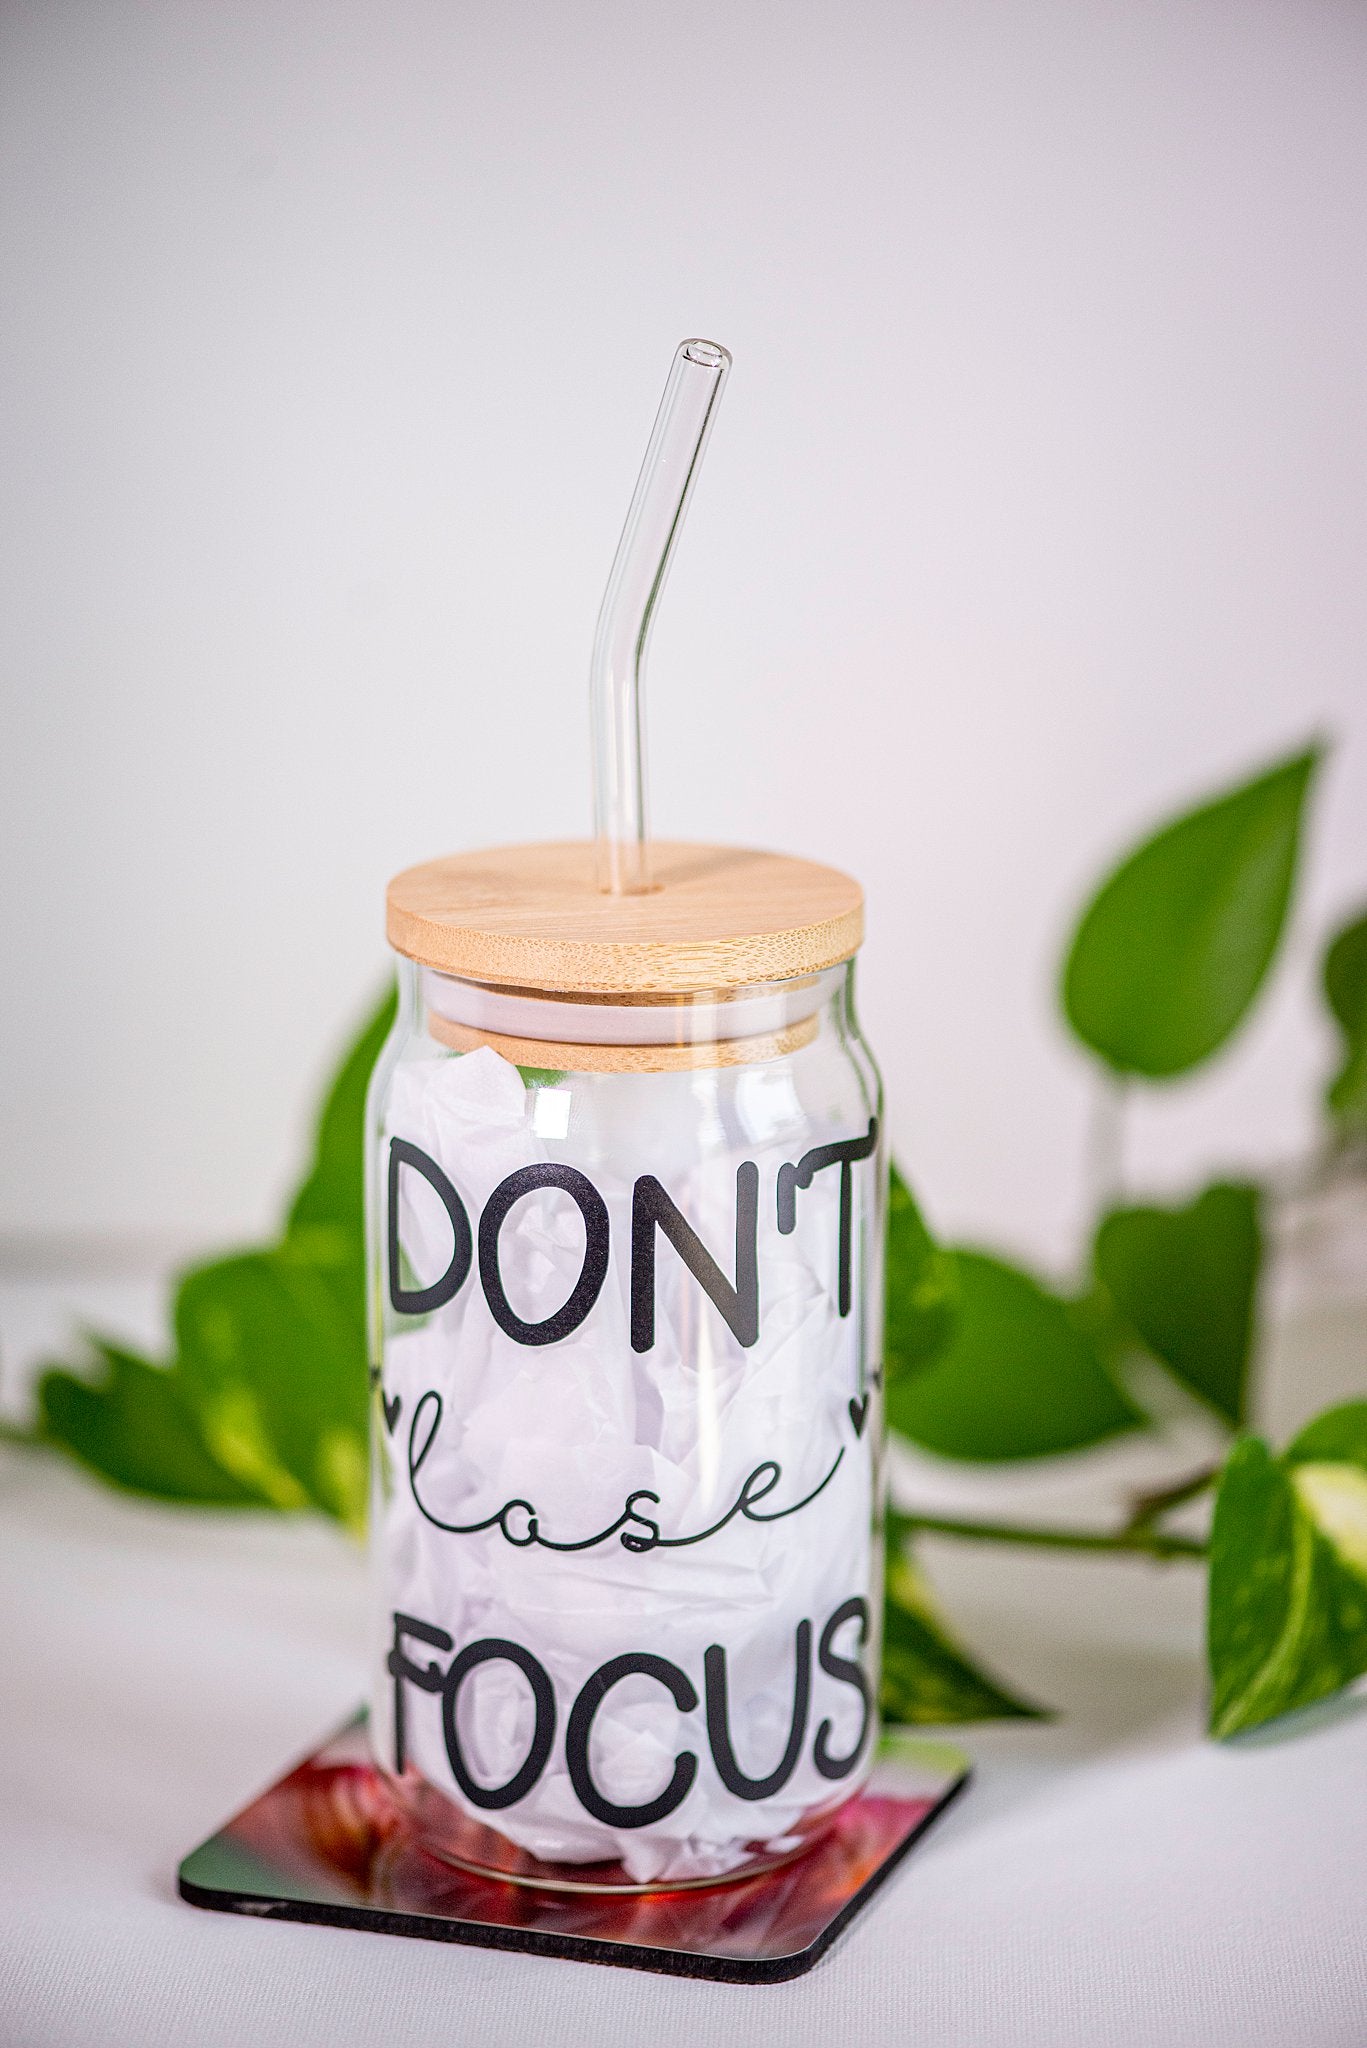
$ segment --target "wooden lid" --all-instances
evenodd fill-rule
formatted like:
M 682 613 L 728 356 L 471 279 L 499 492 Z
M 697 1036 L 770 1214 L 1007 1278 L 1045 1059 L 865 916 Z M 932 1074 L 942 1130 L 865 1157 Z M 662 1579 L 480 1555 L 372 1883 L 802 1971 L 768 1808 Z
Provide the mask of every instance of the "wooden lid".
M 849 957 L 863 940 L 863 898 L 859 885 L 838 870 L 800 859 L 760 851 L 675 842 L 655 842 L 651 852 L 657 887 L 648 895 L 613 896 L 598 891 L 592 842 L 564 842 L 506 847 L 452 856 L 406 870 L 389 883 L 386 932 L 395 950 L 444 973 L 503 986 L 627 996 L 728 988 L 810 974 Z

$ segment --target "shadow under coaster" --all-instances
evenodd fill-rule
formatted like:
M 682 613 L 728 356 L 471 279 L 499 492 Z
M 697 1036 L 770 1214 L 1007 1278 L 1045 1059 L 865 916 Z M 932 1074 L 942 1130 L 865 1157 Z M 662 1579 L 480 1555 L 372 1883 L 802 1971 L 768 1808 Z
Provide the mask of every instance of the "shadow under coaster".
M 718 1885 L 623 1895 L 537 1889 L 467 1873 L 436 1859 L 414 1839 L 386 1781 L 370 1761 L 363 1712 L 184 1860 L 179 1869 L 180 1896 L 198 1907 L 277 1919 L 344 1926 L 720 1981 L 768 1984 L 801 1975 L 816 1963 L 968 1779 L 968 1759 L 951 1745 L 897 1736 L 886 1746 L 867 1788 L 834 1816 L 830 1828 L 798 1859 L 748 1879 Z

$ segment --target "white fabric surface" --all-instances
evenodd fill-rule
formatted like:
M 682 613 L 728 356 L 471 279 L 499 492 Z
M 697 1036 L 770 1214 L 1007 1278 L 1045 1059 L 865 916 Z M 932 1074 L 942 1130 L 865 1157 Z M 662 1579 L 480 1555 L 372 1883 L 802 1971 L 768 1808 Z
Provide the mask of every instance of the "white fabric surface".
M 0 2041 L 8 2048 L 186 2048 L 556 2043 L 556 2048 L 815 2048 L 931 2044 L 931 2048 L 1167 2048 L 1314 2048 L 1367 2042 L 1367 1701 L 1360 1698 L 1303 1718 L 1296 1731 L 1218 1750 L 1199 1740 L 1201 1580 L 1188 1568 L 927 1545 L 932 1575 L 964 1632 L 1020 1685 L 1066 1710 L 1055 1724 L 961 1731 L 977 1781 L 812 1975 L 776 1988 L 709 1986 L 589 1966 L 197 1912 L 174 1896 L 177 1860 L 350 1709 L 364 1688 L 363 1564 L 343 1539 L 316 1525 L 162 1510 L 111 1495 L 47 1458 L 0 1455 Z M 0 1338 L 45 1320 L 31 1297 L 0 1289 Z

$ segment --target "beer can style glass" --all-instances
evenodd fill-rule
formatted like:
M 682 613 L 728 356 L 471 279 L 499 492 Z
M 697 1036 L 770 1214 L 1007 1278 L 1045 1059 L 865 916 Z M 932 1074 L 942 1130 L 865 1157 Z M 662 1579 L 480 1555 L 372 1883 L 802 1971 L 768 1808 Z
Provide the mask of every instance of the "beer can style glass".
M 772 853 L 657 842 L 649 894 L 601 893 L 591 843 L 519 846 L 437 860 L 396 877 L 388 893 L 388 935 L 401 960 L 399 1020 L 379 1059 L 367 1106 L 375 1646 L 371 1727 L 376 1756 L 426 1847 L 459 1866 L 530 1884 L 631 1891 L 738 1879 L 801 1853 L 865 1780 L 876 1741 L 882 1558 L 881 1306 L 885 1177 L 878 1073 L 856 1023 L 853 982 L 863 914 L 859 886 L 836 870 Z

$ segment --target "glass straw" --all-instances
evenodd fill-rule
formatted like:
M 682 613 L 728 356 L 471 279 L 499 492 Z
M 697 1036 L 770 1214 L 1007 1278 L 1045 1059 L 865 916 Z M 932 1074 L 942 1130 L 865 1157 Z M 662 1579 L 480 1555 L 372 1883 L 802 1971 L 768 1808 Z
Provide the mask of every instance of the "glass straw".
M 646 653 L 656 607 L 674 552 L 731 359 L 727 349 L 706 340 L 689 339 L 677 351 L 613 563 L 597 621 L 591 665 L 595 829 L 599 888 L 613 894 L 645 893 L 651 886 L 644 748 L 643 684 Z

